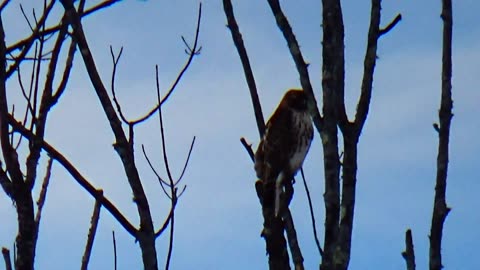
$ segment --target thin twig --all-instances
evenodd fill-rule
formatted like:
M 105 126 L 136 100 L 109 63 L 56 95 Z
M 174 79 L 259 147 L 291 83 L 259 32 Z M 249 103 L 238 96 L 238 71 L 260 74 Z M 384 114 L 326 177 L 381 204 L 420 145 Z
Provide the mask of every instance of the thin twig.
M 315 216 L 314 213 L 312 201 L 310 193 L 305 177 L 304 172 L 302 167 L 300 171 L 301 173 L 302 179 L 306 193 L 309 206 L 310 213 L 312 225 L 313 232 L 316 245 L 320 255 L 323 257 L 323 251 L 320 244 L 317 233 L 316 226 Z
M 13 64 L 9 66 L 8 70 L 6 72 L 6 78 L 8 78 L 16 71 L 18 67 L 30 50 L 31 47 L 36 39 L 42 40 L 45 37 L 42 35 L 38 36 L 39 31 L 44 27 L 44 24 L 54 5 L 56 1 L 52 0 L 43 12 L 34 29 L 30 37 L 21 48 L 22 48 L 21 52 L 17 56 L 17 60 Z M 10 48 L 6 49 L 6 53 L 11 53 Z
M 112 231 L 112 238 L 113 244 L 114 266 L 114 270 L 117 270 L 117 257 L 116 242 L 115 233 L 116 232 Z
M 402 15 L 401 14 L 397 14 L 397 15 L 392 22 L 389 23 L 386 27 L 379 30 L 379 36 L 381 36 L 387 33 L 391 30 L 401 21 L 402 17 Z
M 253 162 L 254 160 L 254 153 L 252 149 L 252 145 L 247 143 L 247 142 L 243 136 L 240 140 L 241 144 L 243 145 L 250 157 Z
M 406 260 L 407 270 L 415 270 L 416 268 L 415 261 L 415 257 L 413 241 L 412 233 L 410 229 L 409 228 L 406 232 L 405 241 L 406 249 L 402 253 L 402 257 Z
M 174 230 L 174 214 L 175 214 L 173 210 L 175 206 L 177 198 L 176 197 L 176 188 L 174 185 L 174 181 L 170 170 L 167 152 L 166 149 L 166 142 L 163 123 L 162 110 L 161 105 L 158 110 L 161 138 L 162 150 L 164 162 L 169 181 L 169 185 L 171 192 L 171 209 L 172 209 L 170 217 L 170 231 L 169 244 L 166 262 L 165 265 L 165 270 L 169 270 L 170 262 L 173 250 Z M 161 103 L 160 90 L 158 72 L 158 66 L 156 66 L 156 84 L 157 100 L 159 104 Z
M 175 89 L 178 84 L 186 71 L 189 67 L 194 57 L 197 56 L 201 47 L 198 47 L 198 41 L 200 29 L 200 25 L 202 12 L 202 5 L 200 2 L 199 6 L 197 24 L 196 28 L 196 32 L 193 46 L 191 48 L 188 53 L 189 57 L 188 57 L 187 61 L 170 88 L 167 92 L 165 96 L 160 100 L 156 106 L 152 109 L 144 116 L 136 120 L 131 122 L 131 124 L 135 125 L 145 121 L 151 117 L 161 106 L 165 102 L 166 102 Z
M 29 27 L 32 32 L 34 32 L 34 29 L 29 19 L 28 18 L 28 17 L 25 12 L 22 4 L 19 5 L 19 6 L 22 14 Z
M 159 182 L 169 187 L 170 185 L 169 183 L 164 180 L 163 179 L 156 170 L 153 165 L 148 156 L 146 152 L 145 146 L 142 143 L 142 151 L 147 162 L 149 166 L 156 176 L 158 178 Z
M 56 25 L 56 26 L 46 29 L 43 31 L 38 31 L 38 33 L 33 33 L 28 37 L 8 47 L 6 50 L 7 53 L 10 53 L 16 50 L 23 49 L 30 46 L 35 40 L 42 36 L 50 35 L 56 32 L 60 29 L 61 25 Z M 80 15 L 82 18 L 86 16 L 108 7 L 113 4 L 122 1 L 120 0 L 109 0 L 98 4 L 88 9 Z M 51 1 L 54 2 L 56 1 Z
M 88 234 L 87 239 L 87 241 L 82 259 L 81 270 L 86 270 L 88 269 L 88 265 L 91 254 L 91 250 L 92 250 L 95 237 L 99 219 L 100 215 L 100 212 L 102 204 L 100 200 L 96 200 L 95 203 L 94 208 L 91 219 L 91 223 Z M 104 197 L 103 196 L 103 190 L 98 190 L 98 196 Z
M 130 123 L 129 122 L 126 118 L 123 113 L 119 102 L 116 96 L 115 87 L 115 81 L 117 66 L 119 62 L 121 56 L 123 52 L 123 48 L 122 46 L 119 52 L 115 57 L 115 55 L 113 51 L 113 47 L 111 45 L 110 47 L 110 51 L 112 59 L 113 65 L 112 75 L 111 80 L 111 90 L 114 103 L 120 116 L 120 117 L 124 123 L 128 125 Z
M 181 173 L 177 180 L 176 180 L 174 184 L 175 186 L 179 184 L 183 177 L 189 162 L 194 145 L 196 138 L 196 136 L 194 136 L 191 143 L 186 160 Z

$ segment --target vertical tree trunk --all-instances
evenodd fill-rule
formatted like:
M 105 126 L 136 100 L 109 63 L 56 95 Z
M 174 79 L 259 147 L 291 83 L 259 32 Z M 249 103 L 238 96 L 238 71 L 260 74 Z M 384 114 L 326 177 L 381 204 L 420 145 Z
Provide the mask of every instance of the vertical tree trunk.
M 449 156 L 449 143 L 450 127 L 452 116 L 452 108 L 453 104 L 451 91 L 452 61 L 452 0 L 442 0 L 442 12 L 441 17 L 444 23 L 443 34 L 442 71 L 442 83 L 441 102 L 439 114 L 440 124 L 437 130 L 439 134 L 439 143 L 437 161 L 437 171 L 433 212 L 431 225 L 430 240 L 430 255 L 429 266 L 430 270 L 438 270 L 442 269 L 442 265 L 441 246 L 444 222 L 450 210 L 447 206 L 445 197 L 446 193 L 447 176 Z

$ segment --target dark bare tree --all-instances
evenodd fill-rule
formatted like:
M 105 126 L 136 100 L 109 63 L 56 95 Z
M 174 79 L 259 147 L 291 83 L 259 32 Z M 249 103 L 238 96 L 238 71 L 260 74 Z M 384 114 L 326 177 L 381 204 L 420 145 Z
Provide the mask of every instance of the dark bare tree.
M 452 4 L 452 0 L 442 0 L 442 4 L 441 19 L 443 20 L 442 61 L 441 86 L 441 95 L 439 115 L 439 123 L 434 123 L 433 128 L 437 131 L 439 140 L 437 158 L 437 169 L 432 218 L 429 238 L 430 242 L 429 253 L 429 270 L 438 270 L 443 269 L 441 248 L 444 222 L 450 210 L 446 203 L 446 195 L 447 177 L 449 157 L 449 143 L 451 122 L 453 115 L 452 110 L 453 106 L 452 95 L 452 85 L 451 81 L 452 75 L 452 29 L 453 23 Z M 406 250 L 402 253 L 407 265 L 407 270 L 415 270 L 415 259 L 411 229 L 408 229 L 406 233 Z
M 200 50 L 198 43 L 201 15 L 201 4 L 198 11 L 198 18 L 194 40 L 191 46 L 182 38 L 187 48 L 187 61 L 168 91 L 161 98 L 158 80 L 158 66 L 156 70 L 156 90 L 158 98 L 157 103 L 139 119 L 130 120 L 124 115 L 115 94 L 115 75 L 122 50 L 116 56 L 111 48 L 113 67 L 110 95 L 100 76 L 82 26 L 82 17 L 97 12 L 121 1 L 117 0 L 107 0 L 85 9 L 85 0 L 76 1 L 68 0 L 60 1 L 64 9 L 62 18 L 55 25 L 47 25 L 47 21 L 55 4 L 60 2 L 53 0 L 45 1 L 40 17 L 35 16 L 32 24 L 20 4 L 21 10 L 31 30 L 31 35 L 10 45 L 5 44 L 5 34 L 2 19 L 0 21 L 0 98 L 0 140 L 3 158 L 0 165 L 0 183 L 6 195 L 12 199 L 17 212 L 18 232 L 15 244 L 15 258 L 13 265 L 15 269 L 24 270 L 34 269 L 35 251 L 42 211 L 47 194 L 53 161 L 64 167 L 76 182 L 95 199 L 95 204 L 81 268 L 87 269 L 101 208 L 105 208 L 139 244 L 145 269 L 158 269 L 157 253 L 155 245 L 156 240 L 169 227 L 169 246 L 164 269 L 169 269 L 173 245 L 175 207 L 186 186 L 182 186 L 181 182 L 194 145 L 195 138 L 193 138 L 183 170 L 178 179 L 174 179 L 169 167 L 161 110 L 161 105 L 165 103 Z M 48 115 L 68 88 L 68 81 L 77 49 L 78 48 L 92 84 L 92 88 L 96 93 L 115 138 L 114 149 L 120 157 L 128 183 L 132 191 L 140 222 L 138 227 L 134 226 L 111 201 L 103 194 L 103 190 L 94 186 L 62 153 L 44 139 Z M 134 153 L 134 132 L 137 125 L 144 123 L 158 113 L 161 130 L 160 137 L 167 174 L 166 181 L 157 173 L 143 146 L 142 147 L 144 157 L 156 175 L 162 189 L 171 202 L 169 213 L 160 229 L 154 228 L 150 207 L 138 171 Z M 6 82 L 16 76 L 25 101 L 25 110 L 23 114 L 15 114 L 15 104 L 9 104 Z M 33 189 L 37 178 L 38 165 L 42 152 L 49 155 L 44 179 L 35 210 Z M 18 150 L 25 145 L 22 140 L 28 143 L 28 153 L 25 161 L 21 160 Z M 11 269 L 9 249 L 3 247 L 2 251 L 7 269 Z M 31 67 L 31 74 L 29 83 L 22 77 L 21 67 Z M 6 0 L 0 5 L 0 19 L 5 7 L 10 3 Z M 26 165 L 25 172 L 20 168 L 23 161 Z M 62 49 L 67 46 L 67 52 L 62 54 Z M 59 70 L 62 62 L 64 69 Z

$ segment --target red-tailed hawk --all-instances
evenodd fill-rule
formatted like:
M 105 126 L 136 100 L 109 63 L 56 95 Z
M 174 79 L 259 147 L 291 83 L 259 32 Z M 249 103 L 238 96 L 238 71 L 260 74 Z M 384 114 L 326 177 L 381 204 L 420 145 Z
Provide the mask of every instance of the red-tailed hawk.
M 292 180 L 294 176 L 301 167 L 311 144 L 313 137 L 313 131 L 312 122 L 307 109 L 307 99 L 303 90 L 288 90 L 277 108 L 266 124 L 266 130 L 255 154 L 255 169 L 257 176 L 261 181 L 262 185 L 257 184 L 257 188 L 262 188 L 262 206 L 270 208 L 274 207 L 275 216 L 278 216 L 280 209 L 280 197 L 283 192 L 285 184 Z

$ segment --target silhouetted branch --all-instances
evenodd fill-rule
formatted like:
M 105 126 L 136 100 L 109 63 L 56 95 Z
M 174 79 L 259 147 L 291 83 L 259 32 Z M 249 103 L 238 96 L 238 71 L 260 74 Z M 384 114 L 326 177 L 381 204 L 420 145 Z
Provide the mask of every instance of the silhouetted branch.
M 53 159 L 50 157 L 47 162 L 46 171 L 37 202 L 37 209 L 35 219 L 35 230 L 34 243 L 34 247 L 36 247 L 36 244 L 38 237 L 40 222 L 43 208 L 46 198 L 49 182 L 50 182 Z
M 155 236 L 156 238 L 160 236 L 167 228 L 170 223 L 171 218 L 175 209 L 173 208 L 171 208 L 169 214 L 165 220 L 163 224 L 155 234 Z
M 378 39 L 383 35 L 389 32 L 401 19 L 401 14 L 398 14 L 394 20 L 384 29 L 379 30 L 380 20 L 381 0 L 372 0 L 371 18 L 369 31 L 368 35 L 367 46 L 364 62 L 364 70 L 361 89 L 361 94 L 358 103 L 354 122 L 357 133 L 360 133 L 366 120 L 369 109 L 372 91 L 373 77 L 377 56 L 377 49 Z
M 325 191 L 323 196 L 325 205 L 324 240 L 324 253 L 320 267 L 321 270 L 337 269 L 335 264 L 342 264 L 349 258 L 342 255 L 335 261 L 334 254 L 339 251 L 338 245 L 339 231 L 340 207 L 340 167 L 338 143 L 338 125 L 343 131 L 347 125 L 348 120 L 346 116 L 344 102 L 344 28 L 340 0 L 322 0 L 322 27 L 323 31 L 322 50 L 322 75 L 323 109 L 323 129 L 320 137 L 322 141 L 323 149 L 324 173 Z M 338 267 L 338 269 L 344 269 L 343 267 Z
M 406 232 L 405 241 L 406 249 L 402 253 L 402 257 L 406 260 L 407 270 L 415 270 L 416 267 L 415 262 L 415 257 L 412 233 L 410 229 L 409 228 Z
M 187 53 L 189 56 L 187 61 L 170 88 L 167 92 L 165 96 L 160 100 L 156 106 L 152 109 L 144 116 L 134 121 L 129 122 L 133 125 L 138 124 L 148 119 L 157 112 L 163 103 L 167 101 L 169 97 L 173 92 L 183 76 L 186 71 L 189 67 L 194 57 L 198 55 L 202 47 L 198 47 L 198 40 L 200 29 L 200 25 L 202 13 L 202 5 L 200 2 L 199 6 L 197 23 L 195 36 L 193 44 L 191 47 L 187 45 L 187 49 L 188 49 Z M 181 39 L 185 42 L 184 38 Z
M 32 33 L 30 36 L 24 39 L 17 42 L 6 49 L 6 53 L 11 53 L 16 50 L 23 49 L 26 47 L 30 47 L 33 42 L 41 37 L 50 35 L 56 32 L 60 29 L 61 25 L 57 25 L 50 28 L 40 31 Z M 108 7 L 113 4 L 122 1 L 120 0 L 109 0 L 98 4 L 88 9 L 80 15 L 82 18 L 86 16 Z M 51 1 L 54 2 L 56 1 Z
M 175 186 L 173 178 L 170 170 L 167 152 L 166 147 L 166 141 L 164 131 L 162 112 L 161 105 L 158 109 L 162 148 L 162 152 L 164 161 L 165 168 L 168 176 L 171 198 L 170 225 L 170 229 L 169 244 L 166 262 L 165 265 L 165 270 L 169 269 L 171 257 L 173 251 L 174 225 L 174 218 L 175 214 L 174 209 L 177 202 L 177 196 L 176 198 L 177 189 Z M 156 71 L 156 86 L 157 100 L 159 104 L 161 104 L 160 89 L 158 77 L 158 65 Z
M 81 270 L 87 270 L 92 248 L 93 248 L 93 245 L 99 220 L 101 207 L 102 205 L 100 201 L 96 199 L 95 203 L 94 208 L 91 219 L 91 225 L 88 233 L 86 246 L 84 252 L 82 259 Z M 103 190 L 98 190 L 98 196 L 104 197 L 103 196 Z
M 4 9 L 10 2 L 10 0 L 4 0 L 0 6 L 0 14 Z
M 287 233 L 287 238 L 293 261 L 295 270 L 304 270 L 304 264 L 303 266 L 304 259 L 302 255 L 297 236 L 293 221 L 293 218 L 289 209 L 287 206 L 283 212 L 283 217 L 285 224 L 285 230 Z
M 116 232 L 112 231 L 112 235 L 113 247 L 114 257 L 113 255 L 114 259 L 114 270 L 117 270 L 117 257 L 116 242 L 115 233 Z
M 51 157 L 60 163 L 81 186 L 97 200 L 101 201 L 103 205 L 125 229 L 128 232 L 134 237 L 137 238 L 137 230 L 115 206 L 112 202 L 110 202 L 107 198 L 103 196 L 99 196 L 98 191 L 82 174 L 60 153 L 56 149 L 46 142 L 42 140 L 41 146 L 49 155 Z M 21 124 L 14 119 L 9 114 L 7 117 L 8 122 L 12 127 L 14 131 L 19 133 L 28 140 L 32 140 L 35 136 Z
M 6 78 L 9 78 L 17 69 L 17 68 L 26 56 L 30 49 L 36 39 L 42 40 L 46 36 L 42 35 L 38 36 L 38 34 L 44 26 L 45 22 L 51 11 L 56 0 L 51 0 L 48 5 L 42 13 L 42 15 L 39 20 L 38 20 L 30 38 L 25 42 L 23 47 L 20 53 L 16 57 L 16 61 L 12 64 L 11 64 L 6 72 Z M 9 53 L 13 52 L 9 48 L 4 52 Z M 59 28 L 60 30 L 60 25 Z
M 158 173 L 151 162 L 146 152 L 145 147 L 142 143 L 142 151 L 144 155 L 145 159 L 146 159 L 149 166 L 156 176 L 163 188 L 163 185 L 169 186 L 170 184 L 164 180 L 163 179 Z M 169 196 L 165 189 L 164 190 L 165 194 L 168 196 Z
M 8 270 L 12 270 L 12 265 L 10 256 L 10 252 L 8 248 L 2 247 L 2 254 L 4 259 L 5 265 L 5 269 Z
M 117 56 L 114 54 L 112 46 L 110 46 L 110 51 L 112 59 L 113 64 L 113 68 L 111 82 L 111 86 L 112 98 L 116 106 L 118 112 L 123 122 L 128 125 L 130 123 L 129 122 L 126 118 L 123 113 L 120 105 L 116 96 L 115 89 L 115 79 L 117 67 L 119 61 L 123 51 L 123 47 L 122 46 Z
M 316 245 L 320 255 L 323 257 L 323 251 L 320 244 L 317 233 L 316 226 L 315 216 L 314 214 L 313 205 L 310 193 L 305 177 L 304 172 L 302 167 L 300 171 L 302 179 L 306 193 L 309 206 L 309 208 L 311 219 L 313 232 Z
M 187 167 L 189 162 L 190 158 L 194 145 L 196 138 L 196 136 L 194 136 L 190 145 L 190 146 L 186 160 L 181 173 L 177 180 L 178 181 L 175 181 L 174 185 L 178 185 L 181 180 L 182 180 Z
M 452 111 L 453 104 L 452 97 L 452 86 L 451 82 L 452 72 L 452 26 L 453 22 L 452 7 L 452 0 L 442 0 L 442 10 L 441 17 L 443 21 L 443 38 L 442 61 L 442 78 L 441 101 L 439 113 L 439 128 L 438 133 L 439 137 L 439 141 L 437 161 L 437 170 L 434 203 L 430 234 L 430 247 L 429 266 L 430 270 L 441 270 L 443 267 L 442 262 L 441 247 L 444 222 L 451 209 L 446 205 L 446 192 L 448 168 L 449 156 L 449 141 L 451 120 L 453 116 Z
M 2 167 L 3 166 L 0 160 L 0 187 L 1 185 L 3 189 L 7 196 L 13 199 L 12 196 L 12 183 L 5 171 Z
M 35 86 L 33 96 L 33 109 L 34 115 L 31 122 L 35 125 L 35 139 L 29 143 L 30 151 L 26 161 L 27 173 L 25 183 L 31 188 L 33 188 L 37 175 L 37 168 L 40 157 L 41 148 L 38 142 L 40 140 L 44 137 L 46 126 L 47 116 L 51 108 L 50 100 L 52 96 L 53 88 L 53 83 L 59 59 L 59 55 L 67 34 L 68 26 L 64 15 L 62 19 L 62 26 L 59 32 L 52 51 L 52 56 L 49 62 L 42 95 L 41 97 L 38 115 L 35 116 L 37 104 L 38 82 L 40 75 L 40 70 L 41 64 L 38 60 Z M 39 57 L 39 61 L 42 52 L 44 43 L 41 38 Z
M 240 140 L 241 144 L 243 145 L 250 157 L 253 162 L 254 160 L 254 151 L 252 149 L 252 145 L 247 143 L 247 142 L 243 136 Z
M 387 33 L 391 30 L 401 21 L 402 17 L 402 15 L 401 14 L 397 14 L 397 15 L 392 22 L 389 23 L 386 27 L 379 30 L 379 36 L 381 36 Z
M 80 18 L 73 5 L 72 0 L 61 0 L 73 31 L 73 35 L 80 50 L 86 70 L 109 123 L 115 138 L 114 148 L 121 160 L 128 182 L 133 194 L 133 201 L 135 202 L 140 221 L 140 229 L 136 233 L 142 253 L 143 264 L 146 269 L 156 269 L 158 266 L 155 243 L 153 222 L 149 204 L 140 177 L 135 161 L 134 152 L 132 146 L 128 140 L 122 127 L 122 123 L 119 118 L 111 101 L 107 91 L 97 69 L 95 62 L 84 33 Z
M 70 44 L 65 63 L 65 67 L 63 73 L 62 78 L 55 92 L 51 94 L 49 101 L 51 108 L 57 103 L 59 99 L 62 95 L 65 90 L 73 64 L 74 57 L 76 50 L 76 42 L 72 37 Z M 78 11 L 79 16 L 84 16 L 84 7 L 87 0 L 80 0 L 78 6 Z M 63 24 L 63 19 L 62 22 Z
M 276 20 L 277 25 L 280 29 L 286 41 L 300 77 L 300 81 L 301 85 L 307 96 L 309 100 L 309 111 L 312 117 L 312 119 L 319 133 L 321 132 L 323 123 L 322 122 L 322 118 L 318 109 L 316 100 L 310 80 L 308 70 L 308 64 L 305 62 L 298 43 L 291 27 L 288 21 L 281 8 L 280 4 L 278 0 L 268 0 L 271 9 Z
M 245 48 L 244 42 L 234 15 L 232 5 L 230 0 L 223 0 L 224 11 L 226 15 L 227 19 L 227 26 L 230 30 L 232 37 L 234 43 L 242 63 L 243 68 L 245 76 L 249 89 L 253 107 L 257 125 L 260 137 L 263 137 L 265 130 L 265 123 L 258 95 L 258 93 L 253 73 L 251 67 L 247 52 Z

